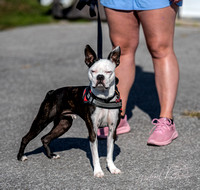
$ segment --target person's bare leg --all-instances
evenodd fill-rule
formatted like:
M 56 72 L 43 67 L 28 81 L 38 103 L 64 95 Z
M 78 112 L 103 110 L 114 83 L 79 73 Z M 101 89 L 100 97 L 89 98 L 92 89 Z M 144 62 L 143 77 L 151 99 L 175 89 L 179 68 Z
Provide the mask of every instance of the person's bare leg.
M 133 11 L 119 11 L 106 8 L 105 9 L 105 10 L 109 27 L 110 37 L 113 47 L 120 46 L 121 50 L 120 64 L 116 69 L 116 76 L 119 80 L 118 87 L 122 100 L 122 115 L 125 115 L 126 110 L 126 106 L 129 93 L 134 81 L 135 75 L 135 52 L 138 45 L 139 37 L 139 24 L 138 20 Z
M 179 69 L 176 57 L 173 49 L 173 45 L 174 29 L 176 13 L 178 8 L 174 4 L 173 7 L 169 7 L 155 10 L 145 11 L 139 11 L 138 14 L 140 20 L 143 28 L 148 48 L 152 56 L 154 66 L 155 74 L 155 79 L 161 108 L 160 117 L 173 118 L 173 109 L 175 102 L 177 92 L 179 77 Z
M 110 38 L 112 43 L 113 47 L 120 46 L 121 49 L 120 64 L 116 69 L 116 76 L 119 80 L 118 87 L 122 101 L 122 111 L 121 115 L 125 117 L 126 110 L 126 106 L 130 90 L 133 84 L 135 76 L 135 52 L 137 48 L 139 39 L 139 22 L 136 16 L 134 11 L 119 11 L 111 9 L 105 8 L 105 10 L 109 27 Z M 127 121 L 126 117 L 120 120 L 120 122 L 116 131 L 117 134 L 121 134 L 126 133 L 130 131 L 130 127 Z M 108 131 L 108 127 L 101 128 L 103 129 L 98 129 L 98 138 L 106 138 Z

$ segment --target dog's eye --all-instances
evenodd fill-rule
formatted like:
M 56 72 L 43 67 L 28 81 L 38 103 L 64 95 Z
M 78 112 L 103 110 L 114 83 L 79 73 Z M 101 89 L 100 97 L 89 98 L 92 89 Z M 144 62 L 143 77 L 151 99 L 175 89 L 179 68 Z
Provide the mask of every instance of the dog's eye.
M 110 74 L 113 72 L 111 71 L 105 71 L 105 73 Z
M 91 70 L 91 73 L 95 73 L 96 71 L 95 70 Z

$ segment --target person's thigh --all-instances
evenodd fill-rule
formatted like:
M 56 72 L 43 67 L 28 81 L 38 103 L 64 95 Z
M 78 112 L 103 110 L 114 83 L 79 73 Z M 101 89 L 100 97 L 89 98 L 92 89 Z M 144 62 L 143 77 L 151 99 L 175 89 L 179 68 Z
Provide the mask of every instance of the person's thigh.
M 105 8 L 105 10 L 109 27 L 110 38 L 112 43 L 113 47 L 120 46 L 122 50 L 122 54 L 133 53 L 136 49 L 138 44 L 139 36 L 139 22 L 137 17 L 134 12 L 135 11 L 122 11 Z
M 178 8 L 177 6 L 173 4 L 174 5 L 165 8 L 152 10 L 144 11 L 138 11 L 138 16 L 142 25 L 147 45 L 151 54 L 153 58 L 161 58 L 165 56 L 170 52 L 168 51 L 173 51 L 173 46 L 174 28 L 176 15 Z
M 119 11 L 111 9 L 105 8 L 108 23 L 109 27 L 110 37 L 113 47 L 120 46 L 121 49 L 120 64 L 115 70 L 116 76 L 119 80 L 118 87 L 122 100 L 122 113 L 120 114 L 124 115 L 126 110 L 126 106 L 130 89 L 131 89 L 135 76 L 135 52 L 137 48 L 139 39 L 139 22 L 137 16 L 136 16 L 134 11 Z

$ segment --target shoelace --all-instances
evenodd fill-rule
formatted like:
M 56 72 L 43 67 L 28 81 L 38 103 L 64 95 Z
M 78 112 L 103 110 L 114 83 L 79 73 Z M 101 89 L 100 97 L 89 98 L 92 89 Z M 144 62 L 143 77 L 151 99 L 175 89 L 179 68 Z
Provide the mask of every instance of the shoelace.
M 151 135 L 152 133 L 152 131 L 161 131 L 161 132 L 165 130 L 165 129 L 170 130 L 170 127 L 172 123 L 171 120 L 167 119 L 165 120 L 157 119 L 153 119 L 152 122 L 153 125 L 155 125 L 150 132 Z

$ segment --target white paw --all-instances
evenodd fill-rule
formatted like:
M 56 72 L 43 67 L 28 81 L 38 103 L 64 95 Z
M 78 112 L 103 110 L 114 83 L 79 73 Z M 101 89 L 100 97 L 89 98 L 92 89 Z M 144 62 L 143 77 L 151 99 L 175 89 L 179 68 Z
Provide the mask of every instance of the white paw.
M 51 158 L 55 159 L 59 159 L 61 157 L 59 155 L 55 155 Z
M 78 117 L 74 114 L 73 113 L 71 117 L 73 118 L 71 119 L 76 119 Z
M 114 169 L 110 169 L 110 172 L 113 174 L 120 174 L 121 172 L 122 171 L 117 168 L 112 168 Z
M 102 178 L 104 175 L 103 171 L 96 171 L 98 172 L 94 172 L 94 177 Z
M 24 161 L 28 160 L 27 156 L 23 155 L 25 156 L 22 156 L 21 161 Z
M 120 170 L 115 166 L 113 162 L 109 163 L 108 162 L 108 167 L 110 172 L 113 174 L 120 174 L 121 172 L 121 170 Z

